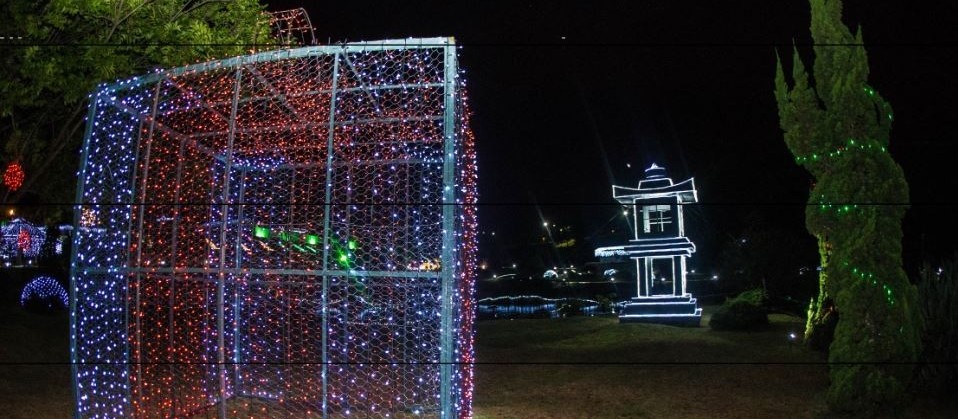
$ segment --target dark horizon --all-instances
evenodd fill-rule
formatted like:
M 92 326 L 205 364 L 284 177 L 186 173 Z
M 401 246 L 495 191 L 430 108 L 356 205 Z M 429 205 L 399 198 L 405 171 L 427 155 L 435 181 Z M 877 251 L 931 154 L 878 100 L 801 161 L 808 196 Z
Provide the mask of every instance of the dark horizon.
M 542 220 L 573 228 L 589 247 L 621 239 L 626 226 L 619 205 L 611 198 L 611 185 L 635 185 L 651 162 L 664 166 L 675 181 L 695 177 L 701 203 L 694 210 L 687 235 L 699 246 L 692 263 L 705 267 L 716 264 L 722 245 L 757 217 L 772 227 L 800 236 L 804 233 L 804 213 L 811 177 L 794 162 L 783 141 L 772 91 L 777 52 L 788 69 L 794 42 L 807 65 L 812 62 L 808 1 L 771 2 L 751 1 L 718 3 L 672 2 L 665 4 L 610 1 L 597 5 L 579 1 L 490 1 L 467 5 L 426 2 L 367 5 L 338 2 L 271 2 L 270 11 L 303 7 L 309 12 L 319 43 L 453 35 L 461 48 L 460 58 L 467 82 L 479 155 L 480 187 L 480 228 L 488 234 L 495 230 L 499 245 L 481 247 L 482 257 L 494 264 L 507 264 L 513 255 L 493 247 L 536 242 L 543 234 Z M 947 137 L 957 127 L 945 104 L 958 90 L 949 80 L 948 66 L 954 62 L 956 10 L 952 4 L 933 4 L 918 8 L 904 4 L 872 4 L 862 1 L 845 1 L 844 21 L 850 28 L 862 27 L 871 70 L 870 81 L 896 111 L 890 151 L 903 168 L 910 186 L 911 208 L 904 222 L 905 264 L 911 274 L 926 260 L 950 256 L 956 249 L 949 235 L 958 225 L 952 214 L 956 206 L 948 191 L 958 189 L 958 180 L 946 172 L 958 149 Z

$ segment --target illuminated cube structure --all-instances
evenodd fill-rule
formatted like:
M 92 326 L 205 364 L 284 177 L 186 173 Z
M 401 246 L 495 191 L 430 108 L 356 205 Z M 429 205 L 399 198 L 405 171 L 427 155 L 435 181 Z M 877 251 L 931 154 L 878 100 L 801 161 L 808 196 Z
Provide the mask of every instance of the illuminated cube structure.
M 453 418 L 471 416 L 476 232 L 476 161 L 455 45 L 450 37 L 369 42 L 274 51 L 167 70 L 101 87 L 92 94 L 78 189 L 71 294 L 71 341 L 77 417 L 395 417 L 418 416 Z
M 634 237 L 629 244 L 595 249 L 595 256 L 606 259 L 622 259 L 627 258 L 635 260 L 637 275 L 637 296 L 628 301 L 619 317 L 620 322 L 639 322 L 662 323 L 699 326 L 702 309 L 697 307 L 697 302 L 687 290 L 686 271 L 686 260 L 695 250 L 695 246 L 684 234 L 683 205 L 698 202 L 693 178 L 675 184 L 666 174 L 665 169 L 654 164 L 645 171 L 645 177 L 636 188 L 613 186 L 613 195 L 633 216 Z
M 14 263 L 23 263 L 32 264 L 34 259 L 40 256 L 42 246 L 47 238 L 46 226 L 37 226 L 21 218 L 14 219 L 0 223 L 0 260 L 2 260 L 4 266 L 9 266 Z

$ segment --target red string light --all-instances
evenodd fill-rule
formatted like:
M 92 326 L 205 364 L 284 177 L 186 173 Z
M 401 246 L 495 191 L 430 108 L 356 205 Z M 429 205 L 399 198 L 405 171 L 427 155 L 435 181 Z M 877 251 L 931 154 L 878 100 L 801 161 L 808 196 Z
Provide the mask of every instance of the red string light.
M 14 162 L 9 163 L 4 172 L 3 177 L 4 184 L 10 191 L 15 191 L 22 187 L 25 176 L 22 166 L 19 162 L 14 161 Z
M 476 158 L 461 76 L 454 71 L 455 46 L 435 38 L 419 47 L 407 39 L 390 48 L 337 46 L 289 60 L 281 51 L 271 58 L 253 63 L 206 66 L 169 76 L 107 87 L 96 98 L 82 189 L 76 260 L 76 362 L 81 416 L 203 416 L 224 408 L 227 417 L 260 416 L 266 411 L 297 418 L 347 415 L 394 416 L 430 414 L 441 408 L 462 417 L 471 416 L 476 242 Z
M 31 237 L 28 231 L 24 229 L 19 231 L 17 238 L 17 244 L 20 250 L 25 252 L 31 249 Z

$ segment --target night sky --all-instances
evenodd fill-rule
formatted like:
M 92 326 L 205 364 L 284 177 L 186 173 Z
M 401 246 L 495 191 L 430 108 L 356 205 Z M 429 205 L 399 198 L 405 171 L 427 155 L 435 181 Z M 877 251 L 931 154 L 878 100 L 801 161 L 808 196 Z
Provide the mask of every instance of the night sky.
M 692 264 L 714 265 L 722 243 L 757 217 L 775 228 L 804 234 L 804 208 L 811 179 L 794 161 L 782 139 L 773 92 L 776 49 L 782 52 L 789 69 L 793 40 L 810 65 L 809 7 L 806 0 L 766 1 L 558 1 L 484 0 L 458 4 L 419 1 L 385 2 L 320 1 L 270 2 L 270 11 L 304 7 L 309 13 L 320 44 L 412 37 L 454 36 L 461 48 L 459 61 L 466 72 L 480 163 L 480 223 L 485 235 L 482 256 L 494 264 L 507 264 L 525 243 L 534 243 L 544 234 L 542 220 L 571 228 L 583 248 L 625 240 L 626 222 L 611 195 L 611 184 L 634 186 L 652 161 L 667 168 L 674 181 L 694 176 L 702 204 L 688 210 L 688 235 L 699 247 Z M 958 88 L 952 75 L 958 46 L 958 5 L 952 2 L 929 2 L 918 8 L 911 2 L 875 2 L 845 1 L 845 24 L 862 26 L 871 68 L 870 82 L 893 107 L 895 115 L 891 147 L 892 156 L 902 165 L 911 188 L 911 209 L 905 223 L 906 266 L 913 271 L 922 260 L 951 255 L 955 250 L 957 177 L 953 172 L 958 154 L 955 135 L 958 120 L 953 100 Z

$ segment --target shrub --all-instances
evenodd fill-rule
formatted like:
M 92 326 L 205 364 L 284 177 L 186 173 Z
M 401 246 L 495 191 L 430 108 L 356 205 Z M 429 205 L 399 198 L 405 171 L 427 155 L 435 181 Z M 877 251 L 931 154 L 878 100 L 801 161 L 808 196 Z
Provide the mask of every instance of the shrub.
M 581 302 L 577 299 L 568 299 L 557 309 L 561 317 L 566 317 L 583 314 L 582 306 Z
M 598 313 L 613 313 L 614 311 L 616 294 L 612 293 L 610 294 L 599 294 L 595 296 L 595 299 L 598 303 Z
M 919 360 L 919 367 L 916 373 L 916 383 L 922 391 L 936 395 L 944 395 L 958 384 L 958 324 L 958 279 L 955 274 L 955 269 L 958 262 L 958 254 L 952 260 L 944 263 L 940 271 L 927 265 L 922 271 L 921 280 L 918 286 L 919 304 L 924 326 L 922 335 L 923 351 Z
M 709 326 L 714 330 L 758 330 L 768 325 L 767 311 L 764 305 L 765 299 L 764 291 L 760 289 L 745 291 L 734 298 L 728 300 L 712 314 Z

